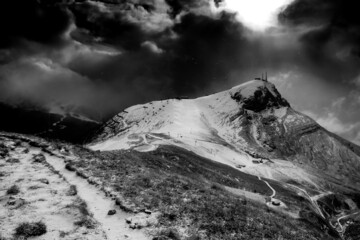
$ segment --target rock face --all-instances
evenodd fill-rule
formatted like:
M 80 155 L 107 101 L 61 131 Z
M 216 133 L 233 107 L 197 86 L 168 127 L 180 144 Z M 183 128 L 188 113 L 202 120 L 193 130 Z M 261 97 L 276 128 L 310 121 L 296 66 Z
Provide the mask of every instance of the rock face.
M 335 135 L 330 133 L 308 117 L 288 107 L 282 110 L 276 106 L 264 109 L 268 113 L 246 111 L 247 117 L 240 120 L 242 129 L 238 134 L 242 135 L 246 140 L 248 146 L 252 151 L 257 153 L 270 159 L 284 159 L 301 165 L 308 169 L 313 170 L 318 173 L 322 179 L 325 175 L 325 183 L 330 177 L 334 183 L 360 188 L 360 160 L 359 147 Z
M 245 92 L 249 89 L 242 89 L 239 91 L 237 91 L 231 96 L 234 100 L 243 105 L 242 107 L 247 110 L 250 110 L 256 112 L 260 112 L 267 109 L 271 108 L 290 107 L 290 104 L 283 98 L 281 96 L 277 90 L 274 85 L 266 82 L 263 82 L 261 86 L 259 86 L 254 90 L 250 89 L 251 94 L 248 94 L 244 96 L 243 92 Z M 252 86 L 248 88 L 252 88 Z

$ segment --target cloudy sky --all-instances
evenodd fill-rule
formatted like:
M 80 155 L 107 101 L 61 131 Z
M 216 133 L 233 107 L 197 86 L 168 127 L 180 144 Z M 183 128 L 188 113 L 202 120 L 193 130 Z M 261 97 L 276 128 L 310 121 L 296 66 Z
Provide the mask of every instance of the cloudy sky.
M 32 103 L 47 107 L 55 103 L 75 105 L 84 109 L 94 117 L 106 118 L 128 106 L 149 101 L 183 95 L 194 97 L 223 90 L 251 79 L 267 71 L 271 80 L 295 109 L 306 113 L 328 129 L 360 145 L 360 16 L 355 1 L 343 0 L 150 0 L 2 0 L 0 4 L 0 100 L 11 104 Z

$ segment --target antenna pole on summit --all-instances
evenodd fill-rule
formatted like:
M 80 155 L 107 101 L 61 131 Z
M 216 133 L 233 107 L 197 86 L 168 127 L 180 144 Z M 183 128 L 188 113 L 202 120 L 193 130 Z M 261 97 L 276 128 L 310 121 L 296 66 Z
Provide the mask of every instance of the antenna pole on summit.
M 266 74 L 265 80 L 267 83 L 268 80 L 267 75 L 267 71 Z

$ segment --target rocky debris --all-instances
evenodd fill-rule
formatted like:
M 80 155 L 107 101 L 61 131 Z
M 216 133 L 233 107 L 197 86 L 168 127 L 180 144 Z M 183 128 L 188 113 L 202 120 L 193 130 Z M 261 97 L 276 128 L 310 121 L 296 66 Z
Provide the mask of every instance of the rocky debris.
M 137 225 L 137 223 L 130 223 L 130 226 L 128 226 L 132 229 L 140 229 L 143 228 L 139 225 Z
M 235 166 L 237 167 L 235 168 L 239 168 L 240 169 L 246 167 L 246 165 L 239 164 Z
M 43 151 L 43 152 L 49 154 L 50 156 L 54 156 L 55 155 L 53 151 L 54 150 L 53 147 L 49 146 L 45 148 L 40 149 Z
M 132 229 L 140 229 L 146 227 L 152 226 L 157 224 L 158 222 L 158 217 L 160 214 L 161 213 L 148 214 L 144 212 L 142 213 L 140 213 L 135 216 L 134 217 L 125 219 L 126 223 L 130 225 L 128 226 Z
M 70 171 L 75 171 L 76 169 L 72 163 L 71 162 L 67 162 L 69 163 L 66 163 L 65 168 L 66 169 Z
M 6 145 L 2 143 L 0 143 L 0 157 L 4 158 L 8 156 L 9 152 L 9 151 Z
M 10 164 L 16 163 L 20 163 L 20 160 L 15 158 L 10 158 L 5 161 L 8 163 L 12 163 Z
M 16 195 L 21 192 L 20 191 L 20 190 L 18 186 L 16 185 L 11 186 L 9 189 L 8 189 L 6 193 L 9 195 Z
M 113 198 L 112 199 L 112 200 L 116 200 L 116 197 L 119 195 L 115 192 L 111 190 L 113 189 L 106 187 L 104 187 L 103 191 L 104 191 L 106 196 L 109 197 Z
M 21 152 L 26 154 L 29 153 L 29 149 L 27 148 L 26 148 Z
M 75 185 L 71 185 L 67 193 L 68 196 L 73 196 L 77 195 L 77 189 Z
M 153 212 L 147 209 L 145 209 L 144 212 L 145 213 L 150 215 L 150 214 Z
M 42 149 L 42 150 L 45 149 L 49 148 L 50 146 L 50 144 L 41 140 L 39 141 L 30 140 L 29 142 L 28 142 L 30 146 Z
M 25 144 L 24 142 L 20 140 L 16 140 L 14 144 L 14 146 L 18 147 L 22 147 L 26 146 L 26 142 Z
M 43 178 L 39 179 L 38 181 L 45 184 L 49 184 L 49 181 L 47 179 Z
M 86 171 L 80 170 L 76 170 L 76 174 L 81 177 L 85 179 L 91 178 L 90 177 L 90 175 L 85 172 Z
M 116 210 L 112 209 L 114 210 L 109 210 L 108 213 L 108 215 L 115 215 L 116 214 Z
M 66 155 L 70 155 L 70 154 L 69 150 L 64 147 L 61 147 L 60 152 L 61 154 Z
M 115 200 L 115 204 L 119 206 L 121 210 L 122 210 L 126 212 L 136 212 L 136 208 L 135 204 L 130 203 L 126 201 L 121 197 L 117 197 Z
M 0 150 L 0 157 L 2 158 L 6 158 L 8 155 L 8 150 L 6 149 L 7 150 L 1 149 Z
M 42 163 L 46 162 L 46 159 L 44 155 L 40 153 L 41 154 L 37 154 L 33 156 L 33 162 L 36 163 Z
M 87 180 L 89 184 L 97 186 L 100 186 L 101 185 L 101 181 L 97 178 L 93 177 L 89 177 Z
M 11 210 L 12 209 L 16 209 L 22 207 L 26 203 L 24 199 L 20 198 L 18 198 L 10 197 L 7 203 L 8 206 L 9 204 Z
M 17 226 L 15 230 L 15 235 L 17 238 L 18 239 L 28 239 L 29 237 L 33 237 L 40 236 L 46 233 L 47 231 L 46 225 L 42 222 L 34 222 L 30 223 L 28 222 L 24 222 Z

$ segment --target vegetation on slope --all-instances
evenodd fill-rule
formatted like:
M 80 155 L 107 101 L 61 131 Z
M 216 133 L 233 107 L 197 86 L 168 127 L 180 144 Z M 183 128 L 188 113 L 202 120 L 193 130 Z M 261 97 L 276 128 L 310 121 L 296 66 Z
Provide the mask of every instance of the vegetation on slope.
M 321 238 L 331 239 L 330 235 L 326 236 L 305 221 L 294 219 L 286 215 L 277 213 L 268 208 L 265 204 L 255 203 L 244 198 L 233 195 L 226 191 L 222 185 L 260 193 L 264 195 L 270 195 L 269 189 L 262 181 L 258 181 L 256 177 L 246 174 L 224 165 L 202 158 L 187 151 L 174 147 L 164 146 L 151 153 L 141 153 L 133 151 L 94 152 L 83 148 L 75 148 L 76 154 L 80 156 L 80 160 L 69 163 L 68 167 L 77 170 L 81 175 L 90 176 L 122 196 L 129 202 L 133 204 L 129 209 L 138 210 L 147 209 L 160 212 L 159 222 L 154 231 L 155 239 L 323 239 Z

